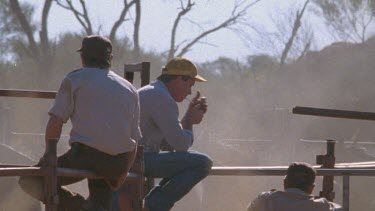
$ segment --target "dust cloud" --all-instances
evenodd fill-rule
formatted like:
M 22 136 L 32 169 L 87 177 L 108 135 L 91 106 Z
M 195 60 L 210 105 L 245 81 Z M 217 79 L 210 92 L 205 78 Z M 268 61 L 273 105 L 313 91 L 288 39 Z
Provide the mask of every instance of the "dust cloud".
M 302 106 L 361 111 L 375 112 L 375 103 L 373 95 L 375 71 L 375 40 L 371 39 L 363 44 L 335 43 L 318 52 L 308 52 L 306 56 L 281 68 L 271 61 L 260 67 L 249 67 L 250 64 L 230 65 L 223 57 L 212 63 L 199 64 L 198 66 L 204 77 L 208 79 L 207 83 L 196 84 L 195 90 L 200 90 L 207 99 L 209 107 L 207 115 L 201 125 L 194 127 L 195 139 L 194 149 L 209 154 L 217 166 L 255 166 L 288 165 L 295 160 L 315 164 L 315 155 L 326 153 L 324 140 L 331 139 L 337 140 L 336 149 L 337 162 L 369 161 L 374 159 L 375 151 L 372 138 L 375 137 L 374 122 L 296 115 L 291 113 L 294 106 Z M 199 210 L 210 211 L 245 210 L 248 203 L 261 192 L 271 189 L 282 189 L 282 177 L 210 176 L 199 184 L 184 198 L 176 204 L 174 211 Z M 1 99 L 2 111 L 1 117 L 2 139 L 4 143 L 23 153 L 31 162 L 36 162 L 42 154 L 44 149 L 43 135 L 48 116 L 46 112 L 52 104 L 51 100 Z M 375 210 L 375 205 L 373 189 L 374 177 L 351 177 L 351 210 Z M 342 178 L 336 177 L 335 189 L 336 195 L 335 201 L 341 204 Z M 153 80 L 158 75 L 162 62 L 151 62 Z M 63 136 L 58 147 L 60 153 L 67 149 L 67 136 Z M 85 183 L 72 187 L 87 194 Z M 314 194 L 317 195 L 321 188 L 321 179 L 319 176 Z M 57 90 L 59 80 L 55 80 L 48 88 Z M 70 126 L 64 128 L 63 134 L 68 135 Z M 181 106 L 182 112 L 188 102 L 184 102 Z

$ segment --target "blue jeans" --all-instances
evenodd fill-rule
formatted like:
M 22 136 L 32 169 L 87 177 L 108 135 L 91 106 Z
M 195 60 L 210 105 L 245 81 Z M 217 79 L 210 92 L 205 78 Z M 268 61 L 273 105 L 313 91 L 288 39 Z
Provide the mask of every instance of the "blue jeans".
M 145 198 L 145 206 L 151 211 L 166 211 L 171 209 L 175 203 L 188 193 L 193 187 L 207 176 L 212 166 L 212 160 L 207 155 L 193 151 L 189 151 L 187 152 L 171 152 L 149 153 L 144 153 L 145 167 L 145 176 L 155 178 L 163 178 L 158 185 L 151 190 Z

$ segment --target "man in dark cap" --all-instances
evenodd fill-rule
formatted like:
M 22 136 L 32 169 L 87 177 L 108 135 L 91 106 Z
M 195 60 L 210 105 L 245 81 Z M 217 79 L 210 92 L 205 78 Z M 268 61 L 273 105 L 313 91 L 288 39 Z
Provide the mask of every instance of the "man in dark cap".
M 123 182 L 134 159 L 137 143 L 141 136 L 139 126 L 139 104 L 137 91 L 130 83 L 110 70 L 112 58 L 112 43 L 106 38 L 101 36 L 94 35 L 83 38 L 82 47 L 78 50 L 80 54 L 83 68 L 78 69 L 66 75 L 62 82 L 54 103 L 49 112 L 50 118 L 47 125 L 45 139 L 47 143 L 51 139 L 59 139 L 63 125 L 70 119 L 72 126 L 69 143 L 71 147 L 66 153 L 58 157 L 58 167 L 90 170 L 106 179 L 88 179 L 89 197 L 86 201 L 81 195 L 71 192 L 62 186 L 78 182 L 83 178 L 74 178 L 58 177 L 59 210 L 70 211 L 82 210 L 101 211 L 109 210 L 111 202 L 111 191 Z M 19 182 L 22 189 L 34 197 L 42 201 L 44 197 L 43 190 L 43 177 L 28 177 L 21 177 Z M 43 157 L 37 165 L 43 165 Z
M 340 211 L 342 210 L 340 206 L 331 202 L 324 198 L 315 198 L 311 195 L 315 186 L 315 182 L 316 172 L 310 164 L 299 162 L 295 162 L 289 166 L 286 177 L 284 179 L 284 191 L 274 191 L 276 190 L 261 193 L 256 199 L 252 201 L 248 208 L 248 211 L 321 211 Z

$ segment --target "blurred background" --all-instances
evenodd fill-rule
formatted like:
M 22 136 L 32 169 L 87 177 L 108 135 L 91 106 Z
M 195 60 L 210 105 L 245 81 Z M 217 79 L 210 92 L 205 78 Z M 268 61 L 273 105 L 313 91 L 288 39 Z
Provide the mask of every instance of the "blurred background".
M 197 83 L 194 88 L 207 97 L 209 107 L 204 122 L 194 127 L 195 143 L 193 148 L 210 155 L 217 166 L 254 166 L 287 165 L 294 161 L 302 161 L 314 164 L 316 154 L 325 154 L 325 139 L 336 139 L 336 162 L 353 162 L 374 160 L 374 122 L 295 115 L 291 112 L 293 107 L 302 106 L 359 111 L 375 112 L 374 88 L 375 68 L 375 5 L 373 0 L 251 0 L 189 1 L 155 0 L 151 1 L 131 0 L 89 0 L 39 0 L 35 1 L 17 0 L 0 0 L 0 88 L 50 90 L 57 90 L 64 75 L 80 67 L 79 55 L 75 51 L 79 48 L 83 37 L 92 34 L 104 35 L 111 39 L 114 47 L 114 58 L 112 70 L 123 76 L 124 63 L 151 62 L 151 80 L 155 80 L 164 64 L 171 58 L 181 56 L 189 58 L 196 62 L 200 75 L 207 79 L 208 83 Z M 0 98 L 0 163 L 34 164 L 44 152 L 44 132 L 48 117 L 47 112 L 53 101 L 45 100 Z M 211 211 L 244 210 L 249 202 L 260 192 L 275 188 L 282 189 L 282 177 L 228 177 L 210 176 L 202 182 L 175 206 L 174 210 L 207 210 Z M 375 194 L 372 190 L 375 178 L 367 177 L 351 177 L 350 210 L 375 210 Z M 25 205 L 36 206 L 34 202 L 17 189 L 16 178 L 0 178 L 1 210 L 32 210 L 33 208 L 10 208 L 10 202 L 4 198 L 25 198 Z M 58 149 L 62 153 L 68 149 L 68 137 L 70 128 L 68 124 L 65 128 Z M 341 177 L 336 177 L 336 202 L 341 203 Z M 71 187 L 87 194 L 85 182 Z M 316 196 L 321 187 L 321 178 L 317 179 Z M 188 101 L 181 103 L 181 114 L 187 105 Z

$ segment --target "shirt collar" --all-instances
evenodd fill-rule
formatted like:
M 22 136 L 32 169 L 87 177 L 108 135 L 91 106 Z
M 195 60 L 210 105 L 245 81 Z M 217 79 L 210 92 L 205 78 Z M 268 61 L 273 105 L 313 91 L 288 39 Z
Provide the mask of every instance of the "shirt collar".
M 310 195 L 303 191 L 297 188 L 288 188 L 283 191 L 285 192 L 294 193 L 303 195 L 310 196 Z
M 152 85 L 155 87 L 157 87 L 161 89 L 163 93 L 164 92 L 168 97 L 169 95 L 170 100 L 176 103 L 177 106 L 177 104 L 173 98 L 167 87 L 162 81 L 158 80 L 157 80 L 153 82 L 152 81 Z

